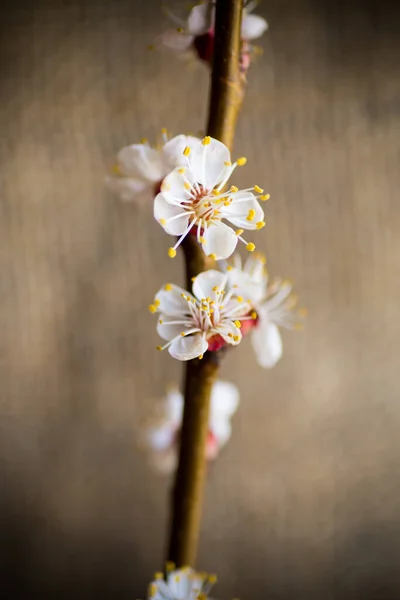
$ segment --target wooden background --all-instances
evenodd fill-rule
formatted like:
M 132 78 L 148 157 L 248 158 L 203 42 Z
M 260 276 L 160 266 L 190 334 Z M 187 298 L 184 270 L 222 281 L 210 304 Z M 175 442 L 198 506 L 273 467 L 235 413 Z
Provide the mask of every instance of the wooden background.
M 122 204 L 105 190 L 102 180 L 118 149 L 145 136 L 153 140 L 164 126 L 174 133 L 199 131 L 205 125 L 208 71 L 147 47 L 167 24 L 157 0 L 54 0 L 25 3 L 16 0 L 3 6 L 1 45 L 1 204 L 0 237 L 1 308 L 0 315 L 1 403 L 0 473 L 2 530 L 0 539 L 13 598 L 134 598 L 144 596 L 145 585 L 162 564 L 165 547 L 169 480 L 156 477 L 135 444 L 139 429 L 167 382 L 179 379 L 182 365 L 157 352 L 154 319 L 146 307 L 160 285 L 168 280 L 183 281 L 181 260 L 167 258 L 169 239 L 153 220 L 151 206 Z M 234 178 L 237 185 L 261 184 L 273 195 L 267 209 L 268 225 L 257 236 L 258 248 L 268 250 L 271 273 L 295 279 L 300 298 L 310 311 L 304 333 L 284 333 L 285 357 L 273 371 L 263 371 L 255 363 L 248 339 L 225 362 L 222 374 L 240 387 L 243 402 L 234 420 L 234 436 L 208 477 L 199 567 L 219 573 L 216 597 L 291 600 L 379 600 L 400 597 L 400 434 L 400 341 L 399 74 L 400 16 L 397 2 L 339 2 L 325 0 L 269 0 L 258 10 L 270 21 L 270 31 L 263 39 L 264 54 L 251 69 L 249 90 L 237 132 L 235 154 L 248 156 L 248 165 Z

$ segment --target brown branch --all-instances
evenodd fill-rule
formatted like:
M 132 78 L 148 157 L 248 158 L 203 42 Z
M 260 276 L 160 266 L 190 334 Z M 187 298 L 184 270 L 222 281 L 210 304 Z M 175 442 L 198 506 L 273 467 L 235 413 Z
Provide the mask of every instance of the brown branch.
M 206 352 L 202 360 L 196 359 L 186 363 L 184 390 L 185 401 L 181 435 L 179 459 L 172 499 L 172 512 L 170 540 L 168 558 L 179 566 L 188 565 L 194 566 L 196 558 L 200 527 L 206 469 L 205 453 L 208 428 L 211 391 L 218 374 L 220 353 Z M 243 94 L 239 70 L 240 34 L 242 7 L 242 0 L 217 0 L 216 7 L 214 59 L 209 109 L 208 134 L 218 139 L 230 147 L 233 141 L 236 121 Z M 213 266 L 213 262 L 207 258 L 194 236 L 188 235 L 182 245 L 185 257 L 187 289 L 191 289 L 193 277 Z

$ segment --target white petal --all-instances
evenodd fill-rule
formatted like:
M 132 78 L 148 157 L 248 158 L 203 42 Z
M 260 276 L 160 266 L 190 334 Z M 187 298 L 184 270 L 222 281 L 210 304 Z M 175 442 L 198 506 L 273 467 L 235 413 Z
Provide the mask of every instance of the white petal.
M 178 52 L 183 52 L 189 49 L 193 41 L 194 37 L 192 34 L 183 32 L 177 31 L 177 29 L 172 29 L 164 32 L 159 38 L 159 43 L 172 50 Z
M 173 205 L 167 202 L 163 194 L 164 193 L 159 193 L 154 200 L 154 218 L 161 224 L 165 231 L 171 235 L 180 235 L 187 229 L 189 220 L 188 216 L 183 211 L 182 207 Z M 182 215 L 180 218 L 173 218 L 178 216 L 178 215 Z M 163 220 L 165 220 L 166 224 L 163 224 Z M 169 222 L 167 221 L 170 219 L 174 219 Z
M 166 315 L 177 316 L 177 318 L 181 318 L 185 315 L 190 314 L 189 311 L 187 301 L 182 297 L 182 293 L 192 298 L 192 295 L 178 286 L 170 284 L 166 284 L 168 285 L 160 289 L 156 296 L 156 300 L 160 302 L 159 306 L 160 318 L 163 319 L 163 314 Z
M 190 335 L 186 337 L 181 337 L 171 344 L 169 348 L 169 353 L 175 358 L 182 361 L 190 360 L 199 356 L 205 353 L 208 347 L 208 343 L 205 339 L 203 334 L 199 333 L 198 334 Z
M 126 177 L 110 176 L 105 179 L 108 189 L 115 193 L 124 201 L 131 201 L 135 199 L 138 199 L 141 193 L 147 190 L 151 193 L 152 186 L 148 181 Z
M 217 332 L 228 344 L 235 345 L 239 344 L 242 338 L 241 330 L 233 324 L 235 323 L 227 321 L 221 325 L 216 328 Z
M 194 6 L 189 15 L 187 24 L 189 32 L 194 35 L 200 35 L 205 33 L 212 27 L 213 13 L 213 8 L 211 3 L 207 2 Z
M 161 186 L 161 190 L 167 202 L 174 203 L 187 201 L 191 199 L 190 191 L 184 187 L 186 180 L 188 180 L 190 184 L 193 184 L 193 176 L 188 168 L 183 174 L 180 168 L 174 168 L 164 179 Z
M 211 420 L 215 417 L 218 418 L 222 415 L 229 417 L 234 414 L 237 409 L 239 402 L 239 390 L 233 383 L 217 380 L 213 387 L 211 397 Z
M 157 327 L 156 327 L 158 335 L 165 340 L 169 341 L 173 339 L 177 336 L 184 331 L 189 329 L 189 327 L 182 324 L 178 325 L 168 325 L 168 321 L 173 321 L 180 320 L 183 318 L 174 316 L 170 317 L 164 314 L 160 314 L 160 317 L 157 323 Z M 190 329 L 194 328 L 191 325 Z M 162 323 L 159 322 L 162 321 Z
M 279 330 L 276 325 L 261 317 L 257 325 L 252 332 L 251 337 L 253 348 L 255 352 L 258 364 L 265 368 L 270 368 L 276 365 L 276 364 L 282 355 L 282 342 Z
M 231 159 L 229 149 L 221 142 L 211 137 L 210 143 L 206 145 L 200 143 L 193 147 L 190 156 L 190 165 L 197 182 L 203 185 L 207 190 L 211 190 L 226 178 L 227 172 L 232 169 L 224 163 L 230 163 Z
M 239 192 L 232 194 L 233 202 L 226 206 L 221 207 L 220 211 L 222 216 L 238 227 L 245 229 L 253 230 L 256 229 L 256 224 L 264 220 L 264 212 L 254 195 L 250 192 Z M 254 217 L 251 221 L 247 220 L 250 209 L 255 211 Z
M 266 283 L 254 281 L 250 274 L 234 268 L 228 271 L 229 287 L 236 286 L 236 295 L 241 295 L 247 300 L 249 300 L 253 303 L 257 303 L 263 300 L 266 295 Z
M 167 416 L 169 420 L 175 423 L 180 423 L 182 419 L 183 409 L 183 405 L 184 401 L 183 396 L 178 389 L 173 389 L 168 392 L 166 400 L 166 410 Z
M 215 270 L 209 270 L 201 273 L 195 278 L 193 285 L 192 291 L 194 296 L 195 296 L 200 300 L 204 298 L 210 297 L 215 300 L 216 298 L 216 292 L 211 288 L 217 287 L 221 290 L 225 285 L 227 278 L 225 274 Z
M 232 429 L 231 424 L 228 417 L 222 417 L 218 419 L 214 419 L 212 425 L 210 425 L 210 429 L 217 439 L 218 443 L 220 447 L 224 446 L 230 438 Z
M 182 166 L 187 164 L 187 158 L 183 154 L 184 149 L 187 147 L 193 147 L 202 142 L 198 138 L 191 136 L 182 135 L 178 135 L 168 141 L 163 147 L 162 152 L 166 161 L 170 164 L 171 168 L 178 167 Z
M 234 251 L 236 247 L 238 239 L 234 231 L 229 227 L 223 223 L 219 222 L 216 222 L 209 225 L 203 236 L 205 241 L 203 245 L 203 249 L 207 255 L 214 254 L 217 260 L 227 259 Z
M 255 15 L 251 14 L 247 14 L 244 12 L 241 29 L 241 37 L 245 40 L 252 40 L 257 38 L 261 36 L 266 31 L 268 27 L 268 23 L 262 17 Z
M 174 441 L 175 432 L 175 428 L 168 420 L 158 427 L 150 428 L 146 436 L 149 444 L 154 450 L 159 451 L 167 449 Z
M 148 181 L 157 182 L 161 180 L 166 174 L 165 169 L 160 151 L 156 150 L 145 144 L 135 144 L 124 148 L 117 154 L 117 163 L 121 171 L 125 175 L 137 178 L 142 178 Z

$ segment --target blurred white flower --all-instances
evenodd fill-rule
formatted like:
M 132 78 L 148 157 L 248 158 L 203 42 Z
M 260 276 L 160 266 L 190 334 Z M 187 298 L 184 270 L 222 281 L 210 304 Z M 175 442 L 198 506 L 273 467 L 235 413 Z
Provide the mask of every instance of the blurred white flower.
M 148 600 L 207 600 L 209 592 L 217 579 L 215 575 L 204 573 L 199 573 L 188 567 L 175 570 L 170 570 L 165 577 L 163 573 L 156 573 L 154 581 L 149 585 Z M 167 570 L 169 564 L 167 562 Z
M 161 37 L 161 43 L 170 49 L 177 52 L 184 52 L 192 48 L 200 59 L 210 63 L 212 59 L 214 44 L 215 2 L 205 2 L 197 5 L 192 8 L 186 20 L 182 20 L 167 11 L 171 18 L 180 26 L 175 29 L 166 31 Z M 246 52 L 250 51 L 246 43 L 260 37 L 267 30 L 268 26 L 267 22 L 262 17 L 252 14 L 250 14 L 257 4 L 257 2 L 246 2 L 243 11 L 241 34 L 242 41 L 246 47 Z
M 154 216 L 168 234 L 179 236 L 178 242 L 168 251 L 171 257 L 176 256 L 176 249 L 191 231 L 196 232 L 198 239 L 207 255 L 215 259 L 226 259 L 235 251 L 238 239 L 245 243 L 248 250 L 253 251 L 256 245 L 248 243 L 242 237 L 243 229 L 256 230 L 264 227 L 264 213 L 257 199 L 266 200 L 270 197 L 257 186 L 242 190 L 232 185 L 228 191 L 223 190 L 235 168 L 246 163 L 246 159 L 242 157 L 232 164 L 229 150 L 224 144 L 206 135 L 202 141 L 196 139 L 186 146 L 181 155 L 181 164 L 164 178 L 161 187 L 161 191 L 154 200 Z M 235 230 L 222 222 L 224 218 L 239 229 Z M 177 147 L 177 153 L 182 149 Z
M 151 461 L 157 470 L 164 473 L 169 473 L 176 468 L 178 453 L 178 446 L 183 414 L 183 397 L 177 387 L 169 390 L 166 396 L 158 407 L 158 414 L 155 422 L 148 427 L 144 434 L 144 443 L 151 453 Z M 231 417 L 236 412 L 239 402 L 239 392 L 234 384 L 223 381 L 216 381 L 212 389 L 210 407 L 209 428 L 206 447 L 206 460 L 212 460 L 216 459 L 221 449 L 228 441 L 231 435 Z
M 192 294 L 175 285 L 167 284 L 159 290 L 155 298 L 154 303 L 149 306 L 149 310 L 154 313 L 159 313 L 157 325 L 157 333 L 168 342 L 163 346 L 158 346 L 159 351 L 168 348 L 170 355 L 179 360 L 186 361 L 197 357 L 202 358 L 204 353 L 209 349 L 209 345 L 216 336 L 220 336 L 227 344 L 238 345 L 242 338 L 240 327 L 243 320 L 250 319 L 251 304 L 240 298 L 234 296 L 235 290 L 231 290 L 226 293 L 225 289 L 228 279 L 227 275 L 215 270 L 208 270 L 193 278 Z
M 191 136 L 180 135 L 168 140 L 166 130 L 162 130 L 162 142 L 152 148 L 146 140 L 123 148 L 118 152 L 112 175 L 106 177 L 106 183 L 109 189 L 117 194 L 124 201 L 131 201 L 137 199 L 153 199 L 158 194 L 163 179 L 171 170 L 182 162 L 182 152 L 187 145 L 200 140 Z
M 293 285 L 290 281 L 279 279 L 269 282 L 265 257 L 261 255 L 248 257 L 243 267 L 240 256 L 236 254 L 233 258 L 233 266 L 227 266 L 227 272 L 230 286 L 234 287 L 237 294 L 241 295 L 253 305 L 255 319 L 251 324 L 251 339 L 258 363 L 263 367 L 268 368 L 274 367 L 283 354 L 282 342 L 279 327 L 284 327 L 290 329 L 302 329 L 301 321 L 306 315 L 305 309 L 294 310 L 297 303 L 297 297 L 292 292 Z

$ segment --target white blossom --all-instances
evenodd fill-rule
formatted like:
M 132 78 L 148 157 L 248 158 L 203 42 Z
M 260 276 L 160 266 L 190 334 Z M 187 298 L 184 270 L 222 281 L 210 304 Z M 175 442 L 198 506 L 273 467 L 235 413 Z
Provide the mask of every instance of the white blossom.
M 160 409 L 154 422 L 144 431 L 144 441 L 151 453 L 151 461 L 159 472 L 169 473 L 176 468 L 179 437 L 182 424 L 184 399 L 182 395 L 178 389 L 174 387 L 168 391 L 161 405 L 156 407 Z M 231 383 L 219 380 L 214 383 L 211 394 L 209 424 L 206 446 L 206 460 L 212 460 L 216 459 L 221 449 L 228 441 L 231 435 L 231 418 L 237 409 L 239 402 L 239 393 L 237 387 Z
M 251 310 L 251 304 L 234 295 L 235 289 L 225 290 L 228 279 L 227 275 L 215 270 L 208 270 L 193 278 L 192 294 L 173 284 L 166 284 L 157 294 L 153 303 L 148 307 L 151 312 L 158 313 L 157 332 L 167 343 L 163 346 L 158 346 L 159 351 L 168 348 L 170 355 L 179 360 L 186 361 L 197 357 L 202 358 L 213 338 L 220 336 L 227 344 L 236 345 L 242 340 L 242 334 L 240 329 L 242 320 L 252 319 L 248 315 Z
M 245 299 L 251 302 L 256 318 L 251 329 L 251 339 L 258 363 L 263 367 L 270 368 L 274 366 L 282 356 L 282 341 L 279 328 L 298 329 L 302 327 L 301 319 L 306 315 L 305 309 L 294 310 L 298 299 L 292 292 L 293 285 L 289 280 L 276 279 L 270 283 L 265 263 L 265 258 L 261 255 L 248 257 L 243 267 L 239 255 L 234 255 L 233 260 L 233 266 L 228 266 L 227 271 L 230 285 L 235 287 L 237 294 L 242 294 Z
M 167 563 L 167 574 L 165 578 L 163 573 L 156 573 L 154 580 L 149 587 L 148 600 L 207 600 L 210 591 L 217 579 L 215 575 L 204 573 L 198 573 L 188 566 L 177 570 L 172 563 Z
M 168 234 L 179 236 L 176 244 L 168 250 L 171 257 L 176 256 L 176 249 L 187 235 L 196 227 L 197 238 L 207 256 L 216 259 L 226 259 L 233 253 L 239 240 L 245 243 L 248 250 L 252 251 L 256 248 L 252 242 L 248 243 L 242 236 L 244 230 L 258 230 L 265 226 L 264 213 L 257 199 L 266 200 L 270 197 L 257 186 L 242 190 L 232 185 L 226 192 L 224 189 L 234 169 L 246 163 L 246 159 L 242 157 L 232 164 L 229 149 L 218 140 L 207 136 L 202 140 L 193 140 L 184 150 L 181 156 L 182 163 L 164 178 L 161 189 L 154 202 L 154 216 Z M 223 220 L 229 221 L 237 230 L 225 224 Z
M 154 147 L 150 146 L 147 140 L 123 148 L 118 152 L 112 175 L 106 177 L 106 183 L 109 189 L 117 194 L 124 202 L 142 198 L 154 198 L 160 190 L 162 180 L 171 170 L 182 162 L 182 152 L 187 145 L 199 140 L 193 136 L 179 135 L 169 140 L 165 129 L 162 129 L 162 141 Z
M 175 51 L 180 52 L 187 51 L 199 36 L 203 36 L 208 33 L 212 41 L 214 33 L 215 9 L 215 2 L 205 2 L 197 5 L 192 8 L 186 20 L 179 19 L 168 11 L 171 18 L 179 27 L 173 30 L 169 30 L 164 33 L 161 38 L 161 42 L 167 47 Z M 258 2 L 246 2 L 243 11 L 241 31 L 241 39 L 245 41 L 251 41 L 262 36 L 269 26 L 266 20 L 257 15 L 251 14 L 257 3 Z M 209 61 L 210 57 L 207 52 L 207 58 Z

